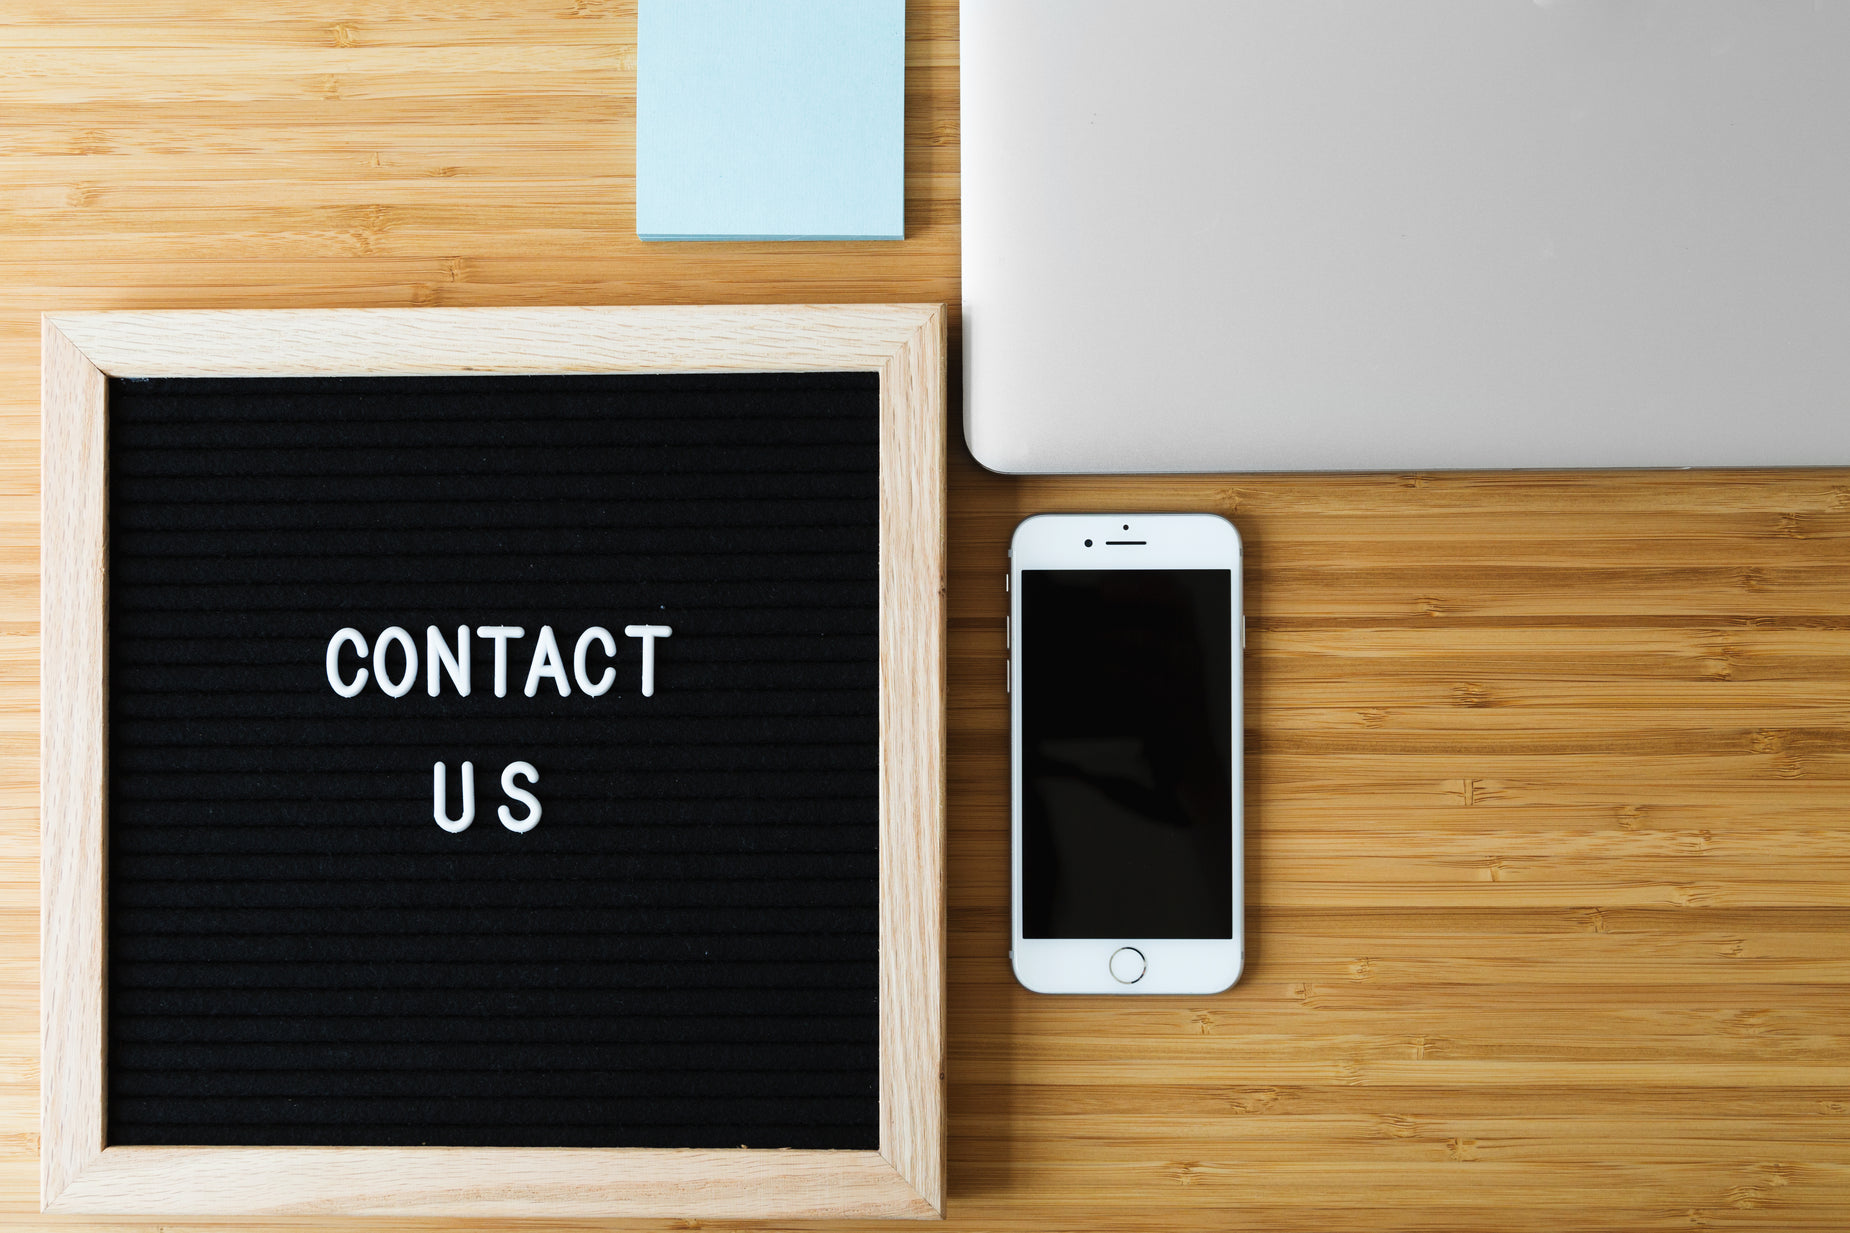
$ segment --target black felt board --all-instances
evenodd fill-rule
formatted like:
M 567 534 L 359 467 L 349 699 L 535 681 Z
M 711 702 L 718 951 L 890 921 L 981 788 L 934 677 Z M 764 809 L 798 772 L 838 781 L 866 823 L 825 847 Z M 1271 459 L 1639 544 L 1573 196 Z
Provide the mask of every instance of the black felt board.
M 871 374 L 510 377 L 111 381 L 110 390 L 109 1143 L 875 1148 L 877 1104 L 877 378 Z M 324 674 L 329 638 L 350 625 L 371 641 L 393 624 L 414 635 L 420 675 L 407 695 L 337 696 Z M 567 666 L 580 630 L 598 624 L 616 635 L 616 687 L 601 697 L 521 693 L 540 626 L 552 625 Z M 527 638 L 510 644 L 508 697 L 492 695 L 492 642 L 473 637 L 473 694 L 426 695 L 425 629 L 436 624 L 454 647 L 456 625 L 523 625 Z M 499 823 L 501 767 L 519 759 L 537 766 L 543 820 L 523 835 Z M 453 816 L 462 760 L 474 761 L 478 812 L 469 830 L 448 834 L 432 820 L 432 763 L 447 763 Z M 654 697 L 640 696 L 638 623 L 664 624 Z

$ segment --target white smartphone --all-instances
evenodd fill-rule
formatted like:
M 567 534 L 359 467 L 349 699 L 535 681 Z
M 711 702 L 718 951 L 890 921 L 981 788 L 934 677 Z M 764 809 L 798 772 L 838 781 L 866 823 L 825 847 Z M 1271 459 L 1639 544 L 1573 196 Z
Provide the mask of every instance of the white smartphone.
M 1231 522 L 1211 514 L 1042 514 L 1019 524 L 1010 548 L 1008 638 L 1011 711 L 1012 967 L 1019 982 L 1036 993 L 1209 994 L 1235 983 L 1243 967 L 1242 672 L 1243 632 L 1240 537 Z

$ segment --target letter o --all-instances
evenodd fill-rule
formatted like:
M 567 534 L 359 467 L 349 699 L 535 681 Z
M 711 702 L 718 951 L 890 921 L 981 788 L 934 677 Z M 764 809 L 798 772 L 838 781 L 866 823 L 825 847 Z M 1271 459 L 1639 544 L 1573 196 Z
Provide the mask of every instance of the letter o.
M 351 642 L 363 659 L 368 653 L 367 642 L 357 629 L 347 627 L 337 632 L 329 642 L 326 652 L 326 669 L 328 681 L 337 694 L 345 698 L 354 697 L 361 691 L 369 678 L 368 671 L 362 666 L 351 683 L 341 681 L 338 661 L 343 646 Z
M 403 627 L 393 626 L 382 632 L 374 646 L 372 659 L 375 678 L 380 688 L 391 697 L 402 697 L 410 690 L 418 675 L 419 660 L 415 642 Z M 389 679 L 386 669 L 386 648 L 393 642 L 401 643 L 406 657 L 406 665 L 403 677 L 395 682 Z

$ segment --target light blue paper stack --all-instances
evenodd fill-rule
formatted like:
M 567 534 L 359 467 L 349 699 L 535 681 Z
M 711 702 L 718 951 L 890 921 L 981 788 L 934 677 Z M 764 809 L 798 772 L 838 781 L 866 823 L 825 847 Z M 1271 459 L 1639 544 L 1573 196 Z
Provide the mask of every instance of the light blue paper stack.
M 904 226 L 904 0 L 640 0 L 637 81 L 637 234 L 645 240 L 903 239 Z

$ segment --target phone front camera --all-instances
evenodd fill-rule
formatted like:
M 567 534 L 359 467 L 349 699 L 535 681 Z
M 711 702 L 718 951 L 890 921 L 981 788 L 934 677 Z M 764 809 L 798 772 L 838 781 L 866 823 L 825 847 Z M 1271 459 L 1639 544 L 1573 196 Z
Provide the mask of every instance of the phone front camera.
M 1093 545 L 1093 541 L 1090 539 L 1086 539 L 1083 545 L 1089 548 Z

